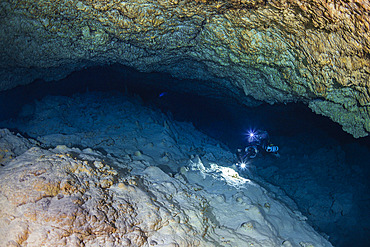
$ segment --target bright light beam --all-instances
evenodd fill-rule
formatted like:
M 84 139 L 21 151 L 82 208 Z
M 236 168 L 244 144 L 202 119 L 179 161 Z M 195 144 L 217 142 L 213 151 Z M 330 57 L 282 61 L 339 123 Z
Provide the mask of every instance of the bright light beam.
M 248 137 L 248 141 L 250 142 L 254 142 L 253 141 L 257 140 L 256 132 L 253 130 L 249 130 L 247 133 Z
M 245 170 L 247 168 L 247 164 L 243 162 L 239 164 L 241 170 Z

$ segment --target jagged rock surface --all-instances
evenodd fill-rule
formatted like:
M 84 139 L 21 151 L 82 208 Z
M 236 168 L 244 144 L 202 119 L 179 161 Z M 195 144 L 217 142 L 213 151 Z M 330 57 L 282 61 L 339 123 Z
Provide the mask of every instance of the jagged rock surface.
M 249 0 L 235 1 L 231 0 L 215 1 L 166 0 L 132 1 L 113 0 L 73 1 L 53 1 L 7 0 L 1 2 L 0 43 L 1 90 L 30 82 L 36 78 L 49 80 L 61 78 L 73 71 L 92 65 L 101 65 L 117 63 L 134 67 L 142 71 L 157 71 L 168 72 L 177 77 L 214 80 L 213 88 L 226 88 L 234 92 L 241 90 L 248 96 L 271 103 L 298 101 L 306 102 L 314 112 L 328 116 L 342 125 L 344 130 L 356 137 L 365 136 L 370 132 L 370 102 L 369 81 L 370 70 L 369 3 L 357 0 L 343 1 L 327 1 L 295 0 L 277 1 Z
M 109 155 L 104 155 L 88 148 L 83 150 L 59 146 L 48 150 L 38 147 L 33 147 L 13 159 L 0 168 L 0 246 L 175 246 L 281 246 L 299 245 L 304 246 L 332 246 L 311 228 L 299 212 L 293 212 L 283 204 L 271 198 L 268 192 L 259 186 L 251 184 L 242 189 L 234 191 L 225 185 L 225 181 L 212 180 L 212 177 L 201 179 L 205 174 L 199 172 L 198 167 L 203 166 L 200 161 L 194 162 L 192 167 L 182 169 L 183 175 L 169 176 L 160 169 L 145 162 L 117 159 Z M 211 193 L 202 191 L 202 186 L 187 184 L 183 176 L 201 183 L 215 182 L 214 188 L 210 187 Z M 243 184 L 246 180 L 237 176 L 235 172 L 225 178 Z M 18 143 L 26 141 L 7 133 L 5 138 L 0 138 L 0 144 L 10 138 L 17 139 Z M 220 169 L 213 175 L 220 177 Z M 230 199 L 226 192 L 234 194 Z
M 0 147 L 0 165 L 3 166 L 10 162 L 13 159 L 21 154 L 22 154 L 27 150 L 33 146 L 31 145 L 35 143 L 36 142 L 32 142 L 26 139 L 19 135 L 17 136 L 12 135 L 9 130 L 5 129 L 0 129 L 0 140 L 1 138 Z
M 156 202 L 155 197 L 156 192 L 154 188 L 148 188 L 151 184 L 138 178 L 132 177 L 121 179 L 118 183 L 118 172 L 94 156 L 85 155 L 83 159 L 71 156 L 71 154 L 46 151 L 36 148 L 32 148 L 22 156 L 12 162 L 1 171 L 1 246 L 18 246 L 17 244 L 25 246 L 79 246 L 83 245 L 128 246 L 144 246 L 162 244 L 166 244 L 174 246 L 206 246 L 201 236 L 206 234 L 206 229 L 196 229 L 201 221 L 201 198 L 193 203 L 199 203 L 199 213 L 190 219 L 181 215 L 176 217 L 167 210 L 166 206 Z M 146 193 L 151 189 L 151 194 Z M 161 234 L 161 238 L 155 238 Z M 169 207 L 170 201 L 167 201 Z

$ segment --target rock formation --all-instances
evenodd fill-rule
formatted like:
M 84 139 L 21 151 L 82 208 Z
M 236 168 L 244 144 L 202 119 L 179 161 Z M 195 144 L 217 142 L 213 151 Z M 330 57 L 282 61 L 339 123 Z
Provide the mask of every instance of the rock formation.
M 109 155 L 104 155 L 89 148 L 83 150 L 61 146 L 48 150 L 37 146 L 26 139 L 14 136 L 8 130 L 1 130 L 0 144 L 2 148 L 9 149 L 12 145 L 33 147 L 11 159 L 1 160 L 0 177 L 0 246 L 171 246 L 175 247 L 198 246 L 296 246 L 331 246 L 331 244 L 311 228 L 299 212 L 294 212 L 283 204 L 271 198 L 268 192 L 259 186 L 251 184 L 237 190 L 209 177 L 205 183 L 213 182 L 217 188 L 217 193 L 207 193 L 198 185 L 187 184 L 184 177 L 202 183 L 202 174 L 194 167 L 192 172 L 187 168 L 182 168 L 182 173 L 172 177 L 163 172 L 160 168 L 151 165 L 149 160 L 121 160 Z M 234 170 L 228 169 L 234 172 L 224 178 L 243 183 L 247 180 L 238 176 Z M 223 188 L 216 184 L 223 184 Z M 198 161 L 197 166 L 202 166 Z
M 212 81 L 211 87 L 234 92 L 242 90 L 244 94 L 269 103 L 303 101 L 317 114 L 322 114 L 341 124 L 344 130 L 356 137 L 366 136 L 370 131 L 370 53 L 369 20 L 370 6 L 368 2 L 359 0 L 340 1 L 278 0 L 181 0 L 149 0 L 145 1 L 129 0 L 55 1 L 7 0 L 0 3 L 0 88 L 3 90 L 31 82 L 35 79 L 54 80 L 59 79 L 74 71 L 88 66 L 118 63 L 148 72 L 154 71 L 167 72 L 178 78 L 192 78 Z

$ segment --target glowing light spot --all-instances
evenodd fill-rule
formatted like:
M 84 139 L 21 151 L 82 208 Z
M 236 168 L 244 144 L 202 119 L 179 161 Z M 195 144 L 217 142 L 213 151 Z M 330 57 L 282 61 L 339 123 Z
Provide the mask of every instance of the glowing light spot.
M 252 181 L 248 179 L 241 177 L 238 172 L 233 169 L 229 167 L 224 167 L 214 163 L 210 163 L 210 167 L 208 168 L 205 167 L 199 157 L 197 161 L 191 161 L 190 164 L 190 170 L 196 171 L 196 170 L 200 171 L 203 176 L 204 180 L 207 176 L 212 176 L 213 178 L 217 180 L 221 180 L 225 181 L 228 185 L 236 187 L 242 186 L 244 184 L 252 184 Z M 240 163 L 238 163 L 237 166 L 240 166 Z M 246 162 L 245 165 L 247 166 Z
M 246 163 L 242 162 L 244 163 L 240 163 L 240 167 L 242 170 L 246 169 L 247 166 Z
M 258 137 L 256 135 L 256 131 L 252 129 L 251 129 L 247 131 L 248 140 L 249 142 L 253 142 L 253 141 L 257 140 Z

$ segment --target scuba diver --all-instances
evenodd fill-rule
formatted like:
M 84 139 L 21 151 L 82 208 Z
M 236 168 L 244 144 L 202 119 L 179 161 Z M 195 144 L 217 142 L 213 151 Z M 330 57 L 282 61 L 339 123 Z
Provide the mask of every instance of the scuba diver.
M 278 151 L 279 147 L 271 143 L 270 140 L 268 132 L 264 130 L 259 130 L 257 131 L 250 131 L 248 134 L 248 144 L 245 148 L 244 150 L 240 149 L 237 150 L 238 157 L 240 161 L 240 162 L 244 162 L 248 159 L 251 159 L 256 157 L 258 153 L 262 152 L 274 154 L 277 157 L 279 157 Z

